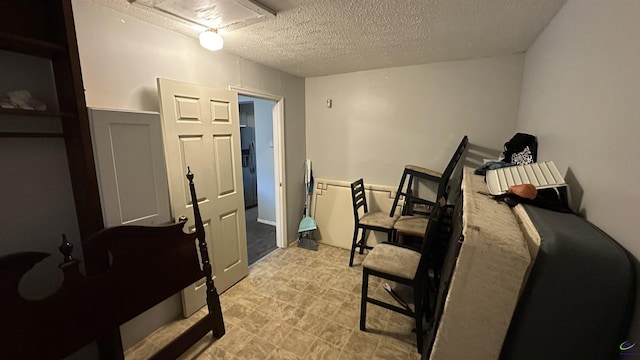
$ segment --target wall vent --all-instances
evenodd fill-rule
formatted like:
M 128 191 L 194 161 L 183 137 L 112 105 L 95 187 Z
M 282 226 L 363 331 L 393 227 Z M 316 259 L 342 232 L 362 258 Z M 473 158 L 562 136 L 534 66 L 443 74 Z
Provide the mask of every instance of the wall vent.
M 144 7 L 153 12 L 166 16 L 196 24 L 206 28 L 212 28 L 226 31 L 230 31 L 263 21 L 275 17 L 276 13 L 271 9 L 255 0 L 129 0 L 132 5 Z

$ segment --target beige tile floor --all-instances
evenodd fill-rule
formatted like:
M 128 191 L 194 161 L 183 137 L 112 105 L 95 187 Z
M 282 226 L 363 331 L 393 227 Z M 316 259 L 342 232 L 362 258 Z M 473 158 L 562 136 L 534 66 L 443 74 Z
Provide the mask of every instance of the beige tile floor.
M 349 251 L 321 244 L 318 251 L 310 251 L 293 245 L 285 249 L 278 249 L 250 267 L 249 275 L 220 296 L 226 329 L 226 333 L 221 339 L 214 339 L 210 333 L 183 355 L 183 359 L 412 359 L 420 359 L 416 349 L 413 319 L 372 304 L 368 305 L 367 332 L 359 331 L 359 315 L 362 271 L 360 264 L 365 255 L 357 255 L 352 268 L 348 267 Z M 126 360 L 145 359 L 204 314 L 204 309 L 190 318 L 172 323 L 158 330 L 125 352 Z M 393 302 L 382 286 L 382 282 L 373 277 L 370 286 L 370 295 L 385 301 Z

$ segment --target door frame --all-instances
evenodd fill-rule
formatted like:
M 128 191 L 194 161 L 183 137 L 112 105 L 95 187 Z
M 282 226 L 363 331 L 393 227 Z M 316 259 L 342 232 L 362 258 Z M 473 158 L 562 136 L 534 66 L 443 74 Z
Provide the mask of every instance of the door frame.
M 275 190 L 276 220 L 276 244 L 278 248 L 284 248 L 288 246 L 287 235 L 286 210 L 285 208 L 286 200 L 285 165 L 284 132 L 284 100 L 283 96 L 269 93 L 254 89 L 238 86 L 230 85 L 228 89 L 236 92 L 241 95 L 274 101 L 275 103 L 272 113 L 273 129 Z

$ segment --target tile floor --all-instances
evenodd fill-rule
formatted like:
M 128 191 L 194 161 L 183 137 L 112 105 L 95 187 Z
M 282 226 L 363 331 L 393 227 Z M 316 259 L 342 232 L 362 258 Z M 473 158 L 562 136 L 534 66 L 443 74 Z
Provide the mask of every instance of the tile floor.
M 295 244 L 285 249 L 278 249 L 250 267 L 249 275 L 220 296 L 226 329 L 226 334 L 220 339 L 213 339 L 210 333 L 183 355 L 182 359 L 390 359 L 419 359 L 415 343 L 415 334 L 411 331 L 414 326 L 412 319 L 372 304 L 368 304 L 367 332 L 359 331 L 359 315 L 362 271 L 360 264 L 365 255 L 356 255 L 353 268 L 348 267 L 349 251 L 320 244 L 318 252 L 299 248 Z M 160 329 L 126 351 L 125 359 L 144 359 L 204 314 L 202 310 L 190 318 L 175 322 Z M 385 301 L 392 301 L 382 286 L 382 281 L 373 277 L 370 286 L 370 295 Z

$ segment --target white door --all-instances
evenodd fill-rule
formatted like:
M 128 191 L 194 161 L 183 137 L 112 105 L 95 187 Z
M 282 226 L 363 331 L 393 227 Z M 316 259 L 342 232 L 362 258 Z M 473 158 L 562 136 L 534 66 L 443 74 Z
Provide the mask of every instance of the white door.
M 237 94 L 231 91 L 221 90 L 159 78 L 157 82 L 163 126 L 172 211 L 175 220 L 184 215 L 189 218 L 187 225 L 189 231 L 195 231 L 192 207 L 186 174 L 188 166 L 194 175 L 194 181 L 206 236 L 216 288 L 220 294 L 248 274 L 244 204 L 242 179 Z M 203 280 L 182 291 L 184 316 L 189 316 L 205 305 L 206 287 Z

